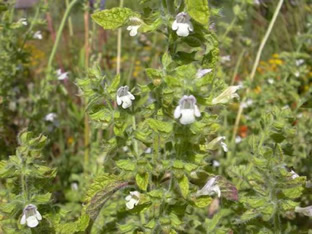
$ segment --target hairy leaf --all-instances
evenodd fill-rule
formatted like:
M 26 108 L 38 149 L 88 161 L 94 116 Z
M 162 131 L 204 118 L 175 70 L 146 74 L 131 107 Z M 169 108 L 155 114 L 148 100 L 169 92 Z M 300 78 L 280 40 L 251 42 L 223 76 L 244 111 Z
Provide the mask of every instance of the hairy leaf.
M 115 29 L 120 27 L 127 23 L 129 19 L 129 17 L 134 17 L 139 15 L 131 10 L 132 9 L 126 8 L 122 8 L 116 7 L 118 8 L 114 8 L 105 10 L 92 14 L 92 18 L 94 21 L 105 29 Z

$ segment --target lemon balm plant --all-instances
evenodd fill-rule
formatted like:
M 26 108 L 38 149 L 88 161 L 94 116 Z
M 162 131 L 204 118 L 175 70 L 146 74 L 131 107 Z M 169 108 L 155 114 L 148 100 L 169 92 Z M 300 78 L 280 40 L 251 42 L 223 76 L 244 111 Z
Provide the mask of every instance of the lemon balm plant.
M 209 30 L 209 9 L 207 1 L 198 0 L 194 1 L 163 1 L 153 10 L 147 7 L 141 12 L 135 12 L 128 8 L 119 7 L 97 12 L 92 15 L 93 20 L 105 29 L 126 28 L 129 32 L 129 40 L 134 40 L 141 34 L 153 33 L 161 40 L 167 42 L 157 68 L 145 68 L 146 76 L 139 80 L 125 80 L 125 74 L 121 73 L 112 78 L 98 67 L 89 70 L 88 78 L 77 80 L 83 96 L 88 100 L 87 110 L 92 121 L 104 134 L 102 142 L 103 148 L 101 169 L 87 190 L 85 212 L 91 217 L 89 229 L 108 232 L 176 233 L 185 231 L 192 232 L 208 230 L 214 231 L 220 221 L 220 215 L 227 216 L 229 212 L 222 212 L 213 222 L 207 218 L 206 209 L 214 198 L 224 200 L 226 207 L 238 200 L 238 192 L 234 185 L 221 175 L 212 173 L 211 160 L 218 154 L 223 154 L 227 149 L 223 136 L 218 135 L 219 121 L 216 109 L 238 97 L 239 86 L 228 87 L 218 76 L 218 60 L 219 52 L 217 39 L 214 33 Z M 230 225 L 224 225 L 222 231 L 230 231 Z

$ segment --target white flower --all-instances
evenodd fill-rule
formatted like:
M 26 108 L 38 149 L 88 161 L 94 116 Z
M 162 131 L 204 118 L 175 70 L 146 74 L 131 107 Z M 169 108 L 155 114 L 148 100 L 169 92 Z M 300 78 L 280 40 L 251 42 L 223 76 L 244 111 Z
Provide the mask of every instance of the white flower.
M 291 178 L 294 179 L 300 176 L 294 171 L 292 170 L 290 171 L 291 175 Z
M 175 119 L 179 119 L 181 124 L 185 125 L 193 123 L 196 120 L 195 117 L 199 117 L 202 115 L 201 114 L 196 104 L 196 99 L 193 95 L 187 96 L 185 95 L 180 99 L 179 104 L 176 108 L 174 112 L 174 117 Z
M 39 223 L 40 220 L 42 220 L 42 216 L 41 215 L 38 211 L 36 206 L 32 204 L 30 204 L 24 207 L 26 208 L 23 209 L 23 213 L 20 223 L 22 225 L 28 224 L 26 225 L 31 228 L 36 227 Z
M 225 136 L 221 136 L 219 137 L 218 137 L 214 139 L 210 142 L 209 143 L 206 148 L 208 150 L 215 150 L 217 149 L 217 145 L 220 144 L 224 151 L 225 152 L 229 151 L 228 150 L 226 143 L 223 141 L 227 138 Z
M 196 195 L 198 196 L 207 195 L 212 195 L 217 194 L 219 198 L 220 196 L 221 198 L 221 192 L 220 188 L 217 184 L 216 181 L 217 177 L 213 177 L 209 179 L 205 185 L 201 190 L 197 191 Z
M 300 72 L 298 71 L 297 71 L 293 74 L 297 77 L 301 76 L 300 75 Z
M 146 149 L 145 152 L 147 154 L 151 154 L 152 152 L 152 147 L 151 149 L 150 147 Z
M 300 213 L 301 213 L 306 216 L 312 217 L 312 206 L 304 207 L 297 207 L 299 206 L 295 207 L 295 212 Z
M 128 34 L 132 37 L 136 36 L 138 32 L 138 29 L 141 27 L 142 23 L 141 19 L 140 19 L 136 17 L 130 17 L 129 19 L 131 26 L 130 24 L 127 28 L 127 30 L 131 32 Z
M 302 65 L 305 61 L 304 59 L 297 59 L 296 62 L 296 66 L 298 66 Z
M 27 26 L 28 25 L 27 20 L 26 18 L 22 18 L 18 21 L 25 26 Z
M 134 191 L 129 193 L 131 194 L 129 195 L 124 199 L 128 202 L 126 202 L 126 207 L 129 209 L 133 209 L 134 207 L 134 206 L 138 205 L 140 198 L 140 193 L 138 191 Z
M 241 88 L 241 86 L 239 85 L 235 86 L 230 86 L 226 89 L 217 97 L 212 100 L 212 104 L 222 104 L 226 103 L 231 99 L 235 98 L 239 98 L 239 96 L 236 92 L 237 90 Z
M 213 160 L 212 165 L 214 167 L 219 167 L 221 165 L 219 161 L 215 160 Z
M 135 100 L 135 97 L 127 90 L 129 90 L 128 86 L 121 86 L 117 91 L 117 103 L 118 105 L 122 105 L 122 108 L 126 109 L 129 108 L 132 104 L 132 100 Z
M 235 141 L 236 144 L 239 144 L 242 140 L 243 139 L 239 136 L 236 136 Z
M 58 77 L 57 79 L 60 80 L 64 80 L 68 78 L 68 72 L 62 72 L 61 68 L 60 70 L 59 68 L 56 72 L 56 73 Z
M 44 121 L 54 122 L 57 116 L 55 113 L 50 113 L 46 115 L 44 119 L 46 120 Z
M 211 72 L 213 70 L 211 69 L 199 69 L 196 74 L 197 79 L 198 78 L 201 78 L 206 75 L 206 74 Z
M 254 0 L 254 4 L 256 5 L 260 5 L 260 1 L 258 0 Z
M 41 31 L 39 31 L 35 32 L 35 34 L 33 36 L 34 39 L 37 39 L 42 40 L 43 36 L 42 37 Z
M 182 12 L 177 15 L 175 20 L 172 25 L 172 30 L 176 31 L 177 35 L 182 37 L 186 37 L 190 34 L 188 33 L 193 31 L 193 26 L 191 22 L 190 21 L 190 17 L 187 13 L 183 12 Z
M 246 108 L 252 105 L 253 104 L 253 100 L 251 99 L 247 99 L 246 102 L 244 102 L 241 104 L 243 108 Z
M 270 78 L 266 81 L 270 84 L 274 84 L 274 79 Z
M 221 56 L 221 63 L 224 63 L 232 61 L 231 60 L 231 56 L 229 55 L 225 55 L 227 56 Z

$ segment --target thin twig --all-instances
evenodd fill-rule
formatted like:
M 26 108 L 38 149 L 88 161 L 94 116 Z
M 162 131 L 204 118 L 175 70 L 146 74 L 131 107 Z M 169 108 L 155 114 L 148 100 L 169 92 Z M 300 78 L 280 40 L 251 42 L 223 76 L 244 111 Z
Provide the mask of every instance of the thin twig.
M 255 76 L 256 70 L 258 66 L 264 47 L 271 33 L 276 20 L 281 8 L 284 1 L 285 0 L 279 0 L 279 2 L 276 8 L 273 16 L 270 23 L 265 35 L 262 40 L 258 50 L 257 53 L 255 61 L 251 72 L 249 84 L 250 83 L 251 85 L 253 81 Z M 232 140 L 233 141 L 234 140 L 237 133 L 238 127 L 242 113 L 243 113 L 243 104 L 246 100 L 249 93 L 251 89 L 252 88 L 248 87 L 245 95 L 241 102 L 236 118 L 236 119 L 233 131 Z

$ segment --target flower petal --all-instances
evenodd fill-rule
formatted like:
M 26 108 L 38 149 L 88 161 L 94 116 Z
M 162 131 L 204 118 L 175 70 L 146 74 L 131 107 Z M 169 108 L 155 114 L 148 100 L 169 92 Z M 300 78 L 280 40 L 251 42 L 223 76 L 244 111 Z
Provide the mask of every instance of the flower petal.
M 183 37 L 187 37 L 189 34 L 189 25 L 186 23 L 180 23 L 178 26 L 177 35 Z
M 136 201 L 137 200 L 131 199 L 130 201 L 126 203 L 126 207 L 129 209 L 133 209 L 135 205 Z
M 27 226 L 31 228 L 36 227 L 39 223 L 39 222 L 35 216 L 33 216 L 35 215 L 31 216 L 26 219 L 27 225 Z
M 174 118 L 176 119 L 180 118 L 181 114 L 181 110 L 180 106 L 177 106 L 174 112 Z
M 25 225 L 26 223 L 26 216 L 24 213 L 23 215 L 20 222 L 21 225 Z
M 38 220 L 42 220 L 42 218 L 41 214 L 37 211 L 36 212 L 36 217 Z
M 131 100 L 135 100 L 135 97 L 131 94 L 133 93 L 128 92 L 128 96 L 129 96 Z
M 201 114 L 198 107 L 197 106 L 197 105 L 194 106 L 195 110 L 194 108 L 194 113 L 196 117 L 200 117 L 201 115 Z
M 178 28 L 178 24 L 176 20 L 175 20 L 172 25 L 172 30 L 176 31 Z
M 121 105 L 122 103 L 122 102 L 121 98 L 117 95 L 117 105 Z

